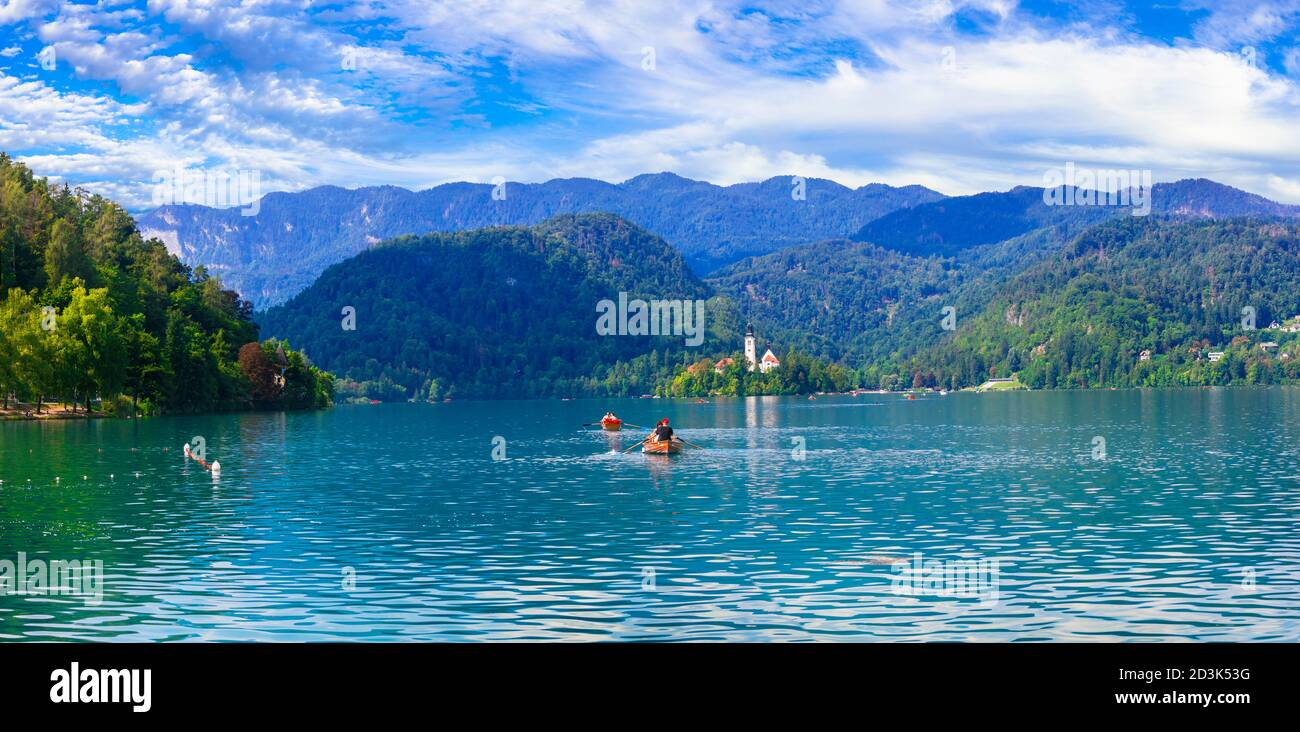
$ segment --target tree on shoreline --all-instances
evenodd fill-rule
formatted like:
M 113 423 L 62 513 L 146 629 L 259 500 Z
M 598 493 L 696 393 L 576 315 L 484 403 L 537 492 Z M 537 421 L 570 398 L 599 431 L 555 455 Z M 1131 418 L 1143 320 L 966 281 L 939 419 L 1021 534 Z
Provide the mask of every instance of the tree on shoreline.
M 214 411 L 251 408 L 253 387 L 237 362 L 239 346 L 258 341 L 258 329 L 249 304 L 201 267 L 191 269 L 168 252 L 162 241 L 142 238 L 128 213 L 109 200 L 33 177 L 28 169 L 0 152 L 0 392 L 6 410 L 12 398 L 33 400 L 39 415 L 48 396 L 70 403 L 72 412 L 90 413 L 100 401 L 105 411 L 121 414 Z M 298 408 L 329 406 L 320 394 L 333 394 L 330 377 L 290 350 L 296 393 L 292 402 L 272 401 L 270 406 Z

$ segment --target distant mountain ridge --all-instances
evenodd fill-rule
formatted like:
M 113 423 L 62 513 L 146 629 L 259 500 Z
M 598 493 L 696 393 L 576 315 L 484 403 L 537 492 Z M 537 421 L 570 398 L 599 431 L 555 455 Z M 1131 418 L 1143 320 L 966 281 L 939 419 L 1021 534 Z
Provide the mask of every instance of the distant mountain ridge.
M 1044 188 L 1021 186 L 1006 192 L 991 192 L 945 199 L 891 212 L 864 225 L 852 238 L 906 254 L 952 256 L 965 249 L 1006 240 L 1046 226 L 1061 226 L 1072 231 L 1119 216 L 1130 216 L 1133 206 L 1067 205 L 1049 205 L 1044 202 Z M 1227 218 L 1245 216 L 1300 217 L 1300 206 L 1283 204 L 1203 178 L 1152 185 L 1150 213 L 1185 219 Z
M 508 225 L 533 225 L 560 213 L 613 212 L 664 238 L 681 252 L 692 269 L 701 274 L 746 257 L 764 254 L 791 245 L 851 234 L 870 221 L 898 209 L 942 199 L 942 194 L 920 186 L 894 187 L 878 183 L 852 189 L 826 179 L 804 178 L 801 191 L 791 175 L 723 187 L 666 173 L 640 175 L 618 184 L 584 178 L 558 179 L 536 184 L 506 183 L 502 189 L 489 184 L 452 183 L 417 192 L 391 186 L 352 189 L 324 186 L 297 193 L 270 193 L 262 199 L 256 216 L 242 216 L 240 209 L 217 209 L 195 205 L 166 205 L 137 218 L 143 235 L 157 237 L 189 265 L 203 264 L 261 308 L 282 302 L 311 284 L 324 269 L 386 239 L 404 235 Z

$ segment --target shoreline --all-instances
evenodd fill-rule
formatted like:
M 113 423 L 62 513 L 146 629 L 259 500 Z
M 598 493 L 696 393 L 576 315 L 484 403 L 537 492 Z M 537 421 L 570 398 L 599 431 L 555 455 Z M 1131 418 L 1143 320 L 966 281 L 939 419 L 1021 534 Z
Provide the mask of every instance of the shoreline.
M 1133 391 L 1181 391 L 1227 389 L 1241 389 L 1300 388 L 1300 383 L 1278 384 L 1239 384 L 1143 386 L 1034 389 L 1028 387 L 979 389 L 975 387 L 965 387 L 942 394 L 938 389 L 911 389 L 894 391 L 876 390 L 862 390 L 843 392 L 817 392 L 790 394 L 752 394 L 748 395 L 670 396 L 643 395 L 627 396 L 527 397 L 472 398 L 468 397 L 431 402 L 423 400 L 363 401 L 336 401 L 334 406 L 371 406 L 401 404 L 435 405 L 457 403 L 508 402 L 561 402 L 627 400 L 684 401 L 695 402 L 700 399 L 706 402 L 755 398 L 781 398 L 804 399 L 811 397 L 839 397 L 892 395 L 901 397 L 909 394 L 929 397 L 950 396 L 958 394 L 978 395 L 999 393 L 1087 393 Z
M 956 394 L 1077 392 L 1081 393 L 1127 391 L 1182 391 L 1216 389 L 1241 389 L 1300 388 L 1300 384 L 1227 384 L 1223 385 L 1194 385 L 1103 387 L 1061 389 L 999 388 L 983 389 L 968 387 L 944 393 L 934 389 L 912 389 L 895 391 L 877 390 L 860 390 L 845 392 L 821 392 L 794 394 L 711 395 L 707 396 L 625 396 L 529 397 L 473 398 L 446 399 L 436 402 L 407 400 L 397 401 L 336 401 L 327 408 L 231 410 L 208 412 L 120 416 L 98 412 L 72 412 L 61 407 L 55 408 L 47 406 L 39 416 L 17 409 L 0 410 L 0 422 L 33 422 L 89 420 L 99 419 L 120 420 L 142 419 L 148 417 L 186 416 L 283 412 L 325 411 L 337 407 L 354 406 L 360 407 L 399 404 L 418 404 L 431 405 L 467 402 L 518 402 L 640 400 L 689 401 L 699 403 L 754 398 L 783 398 L 804 399 L 826 397 L 882 396 L 890 395 L 904 397 L 910 395 L 930 397 L 951 396 Z
M 54 421 L 77 420 L 106 419 L 114 418 L 114 416 L 100 412 L 89 412 L 81 411 L 73 412 L 64 406 L 43 405 L 42 413 L 38 414 L 31 410 L 18 408 L 0 409 L 0 421 Z
M 152 414 L 142 413 L 130 416 L 121 416 L 100 411 L 90 412 L 78 411 L 74 413 L 61 406 L 57 408 L 46 404 L 40 416 L 22 409 L 0 409 L 0 422 L 32 422 L 98 420 L 127 420 L 174 416 L 210 416 L 228 414 L 239 414 L 291 412 L 326 411 L 346 403 L 336 403 L 326 407 L 315 407 L 296 409 L 239 409 L 196 412 Z

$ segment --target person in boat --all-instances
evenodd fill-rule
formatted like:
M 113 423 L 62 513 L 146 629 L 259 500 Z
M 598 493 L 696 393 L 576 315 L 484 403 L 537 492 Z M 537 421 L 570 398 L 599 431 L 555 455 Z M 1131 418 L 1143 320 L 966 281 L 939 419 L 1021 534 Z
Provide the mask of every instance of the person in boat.
M 607 411 L 602 419 L 602 422 L 615 422 L 620 420 L 611 412 Z
M 656 426 L 651 436 L 652 441 L 656 442 L 669 441 L 673 438 L 674 433 L 669 424 L 669 420 L 664 417 Z

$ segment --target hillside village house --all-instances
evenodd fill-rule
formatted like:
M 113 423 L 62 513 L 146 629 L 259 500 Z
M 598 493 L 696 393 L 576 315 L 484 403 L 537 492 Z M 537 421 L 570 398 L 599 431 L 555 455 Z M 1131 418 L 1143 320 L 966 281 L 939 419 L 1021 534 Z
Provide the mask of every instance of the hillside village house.
M 1270 341 L 1268 342 L 1263 342 L 1259 344 L 1261 349 L 1266 352 L 1270 352 L 1275 351 L 1278 347 L 1278 343 Z
M 1220 351 L 1212 351 L 1208 353 L 1208 357 L 1210 362 L 1216 362 L 1220 360 L 1225 356 L 1224 352 Z
M 1152 355 L 1150 350 L 1142 350 L 1139 355 L 1139 361 L 1150 361 Z

